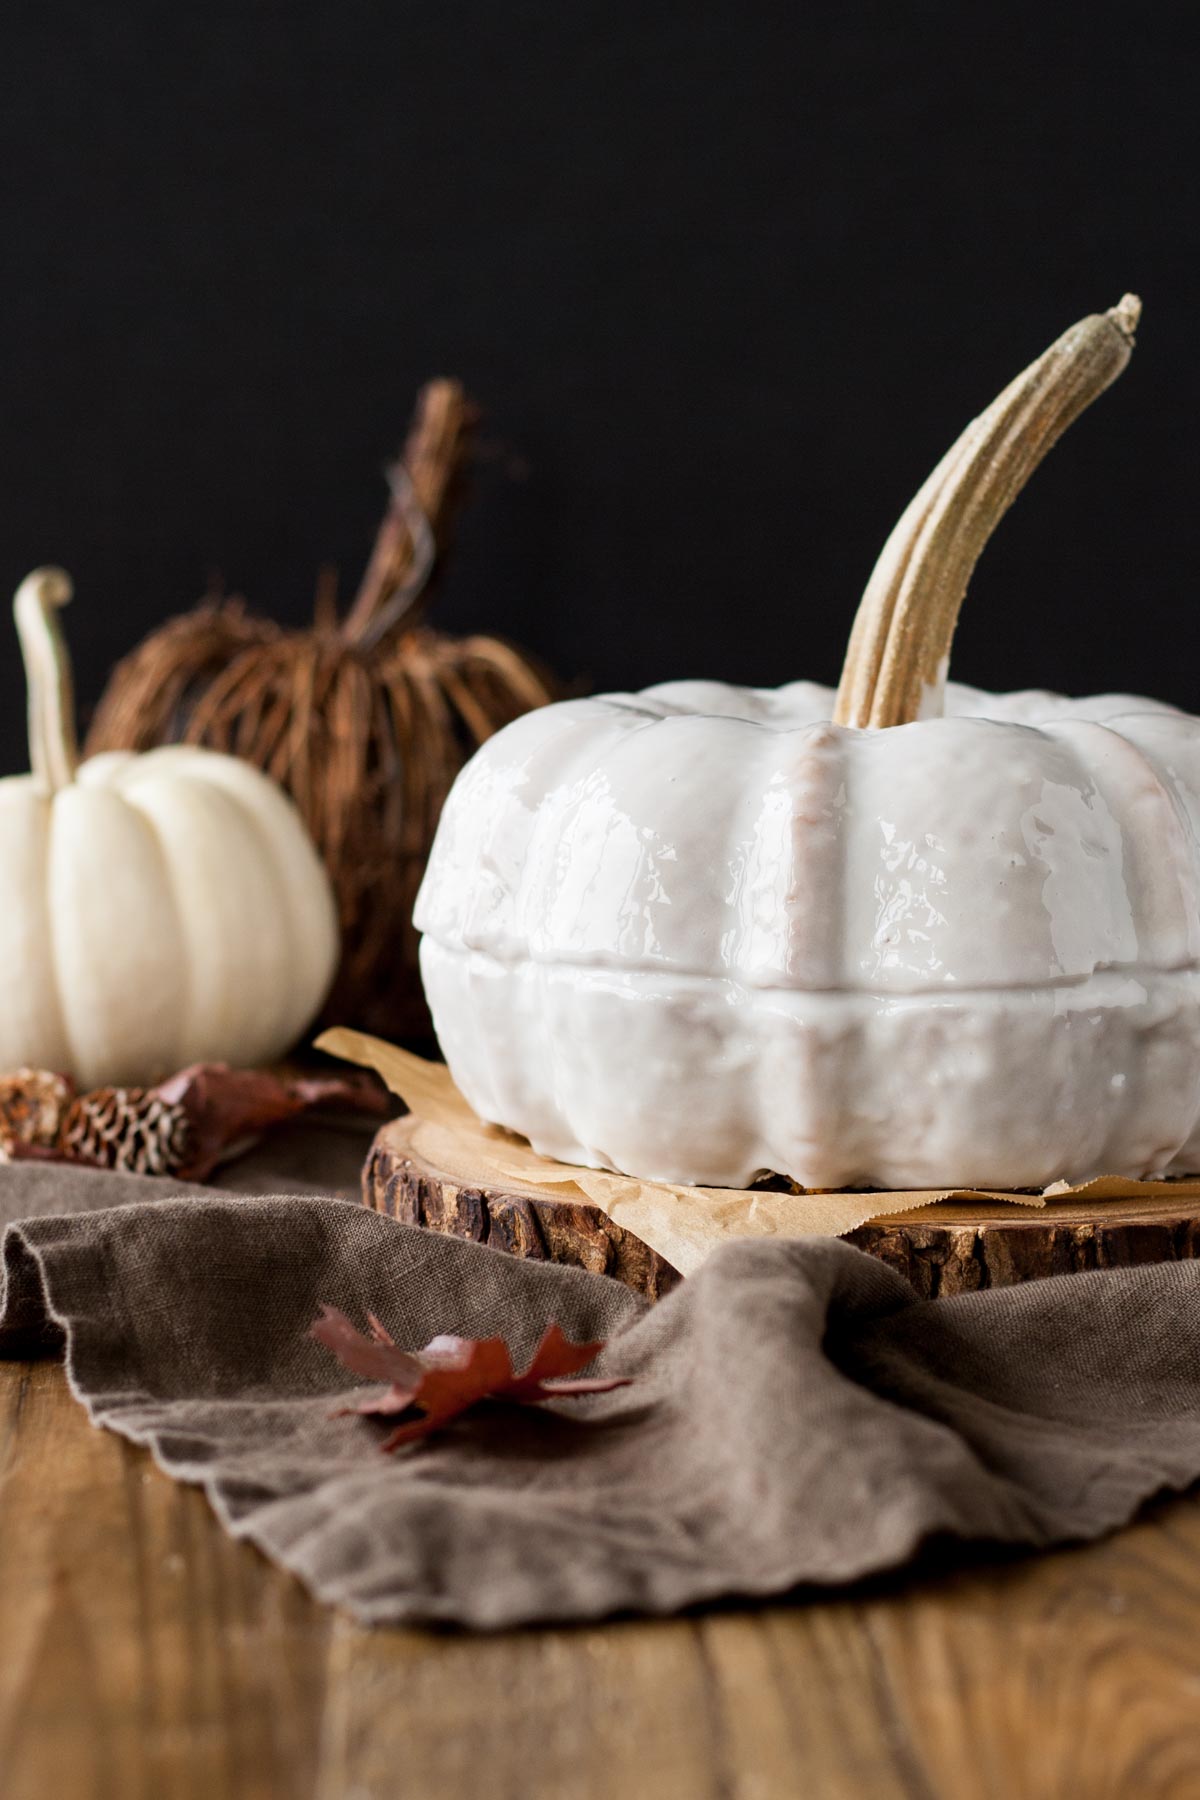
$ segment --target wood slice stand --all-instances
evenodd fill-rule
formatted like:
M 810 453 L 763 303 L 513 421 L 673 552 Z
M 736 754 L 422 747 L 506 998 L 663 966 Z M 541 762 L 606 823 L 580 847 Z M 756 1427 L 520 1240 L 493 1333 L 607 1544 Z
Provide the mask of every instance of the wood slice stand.
M 652 1298 L 660 1298 L 682 1279 L 678 1271 L 632 1232 L 614 1223 L 602 1209 L 588 1202 L 573 1202 L 514 1182 L 503 1187 L 467 1187 L 447 1176 L 414 1150 L 409 1139 L 415 1122 L 409 1115 L 385 1125 L 376 1135 L 363 1174 L 363 1203 L 403 1222 L 485 1243 L 519 1256 L 573 1265 L 594 1273 L 610 1275 Z
M 948 1296 L 1055 1274 L 1200 1257 L 1200 1198 L 1172 1195 L 1168 1189 L 1124 1200 L 1052 1202 L 1037 1210 L 999 1202 L 941 1203 L 868 1223 L 847 1234 L 847 1240 L 901 1272 L 924 1297 Z M 485 1243 L 520 1256 L 569 1264 L 618 1278 L 656 1300 L 682 1279 L 677 1270 L 631 1231 L 615 1224 L 600 1208 L 586 1202 L 572 1202 L 514 1181 L 501 1188 L 463 1186 L 415 1152 L 410 1142 L 413 1121 L 406 1117 L 387 1124 L 377 1135 L 363 1172 L 364 1203 L 401 1221 Z

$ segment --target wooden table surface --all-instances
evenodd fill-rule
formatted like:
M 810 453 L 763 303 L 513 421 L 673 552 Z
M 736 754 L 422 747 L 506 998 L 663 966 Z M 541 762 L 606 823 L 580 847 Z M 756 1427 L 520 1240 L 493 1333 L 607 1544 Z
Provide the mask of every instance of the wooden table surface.
M 55 1363 L 0 1364 L 0 1796 L 5 1800 L 375 1800 L 387 1796 L 465 1800 L 772 1800 L 776 1797 L 944 1800 L 1200 1796 L 1200 1503 L 1172 1501 L 1107 1544 L 885 1584 L 855 1598 L 686 1618 L 475 1637 L 407 1630 L 369 1633 L 310 1601 L 296 1582 L 220 1531 L 200 1494 L 162 1477 L 145 1453 L 88 1425 Z

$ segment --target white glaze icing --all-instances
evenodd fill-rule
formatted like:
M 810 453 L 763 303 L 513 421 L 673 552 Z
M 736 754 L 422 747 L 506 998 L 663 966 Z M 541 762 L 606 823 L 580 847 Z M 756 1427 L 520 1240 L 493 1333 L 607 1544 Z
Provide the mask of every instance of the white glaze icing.
M 1105 1172 L 1145 1176 L 1200 1163 L 1200 722 L 1160 703 L 1119 694 L 1075 701 L 1037 691 L 995 696 L 948 682 L 945 716 L 875 732 L 832 726 L 833 691 L 808 682 L 766 691 L 682 681 L 631 694 L 568 702 L 529 714 L 489 740 L 460 775 L 446 806 L 416 910 L 425 983 L 443 1052 L 458 1083 L 481 1116 L 522 1133 L 544 1154 L 651 1178 L 737 1187 L 770 1168 L 810 1186 L 1038 1185 Z

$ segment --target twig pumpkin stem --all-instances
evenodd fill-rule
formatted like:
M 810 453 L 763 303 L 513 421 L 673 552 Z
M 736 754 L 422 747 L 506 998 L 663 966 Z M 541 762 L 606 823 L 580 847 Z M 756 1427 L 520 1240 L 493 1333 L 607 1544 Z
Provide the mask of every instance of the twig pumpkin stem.
M 14 600 L 14 613 L 27 682 L 29 751 L 32 774 L 53 794 L 73 782 L 78 764 L 73 683 L 70 659 L 57 619 L 57 610 L 71 600 L 74 586 L 64 570 L 53 566 L 36 569 L 21 583 Z
M 1114 381 L 1128 363 L 1142 305 L 1138 297 L 1128 294 L 1108 312 L 1087 317 L 1069 329 L 968 426 L 913 499 L 892 532 L 869 579 L 853 628 L 834 711 L 835 723 L 853 727 L 886 727 L 940 714 L 950 648 L 963 598 L 977 559 L 999 521 L 1047 452 L 1076 417 Z
M 381 524 L 366 571 L 342 628 L 343 641 L 366 648 L 400 626 L 416 623 L 436 556 L 445 549 L 458 489 L 472 443 L 477 414 L 459 381 L 441 378 L 428 383 L 420 392 L 414 421 L 400 462 L 389 472 L 393 499 Z

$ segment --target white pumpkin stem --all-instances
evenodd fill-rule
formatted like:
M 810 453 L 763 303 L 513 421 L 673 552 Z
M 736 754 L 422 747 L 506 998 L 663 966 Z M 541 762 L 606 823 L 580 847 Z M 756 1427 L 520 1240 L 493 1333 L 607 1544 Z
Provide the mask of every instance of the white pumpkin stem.
M 34 776 L 52 793 L 72 783 L 78 764 L 72 671 L 68 652 L 58 623 L 57 610 L 70 601 L 74 590 L 69 576 L 60 568 L 44 567 L 33 571 L 22 583 L 15 596 L 14 613 L 27 681 L 30 765 Z
M 970 424 L 917 493 L 891 533 L 868 582 L 854 624 L 836 701 L 834 721 L 850 727 L 887 727 L 941 714 L 950 648 L 961 605 L 976 561 L 997 524 L 1047 452 L 1075 418 L 1116 379 L 1130 360 L 1141 301 L 1127 293 L 1115 308 L 1076 323 L 1003 391 L 990 407 Z

